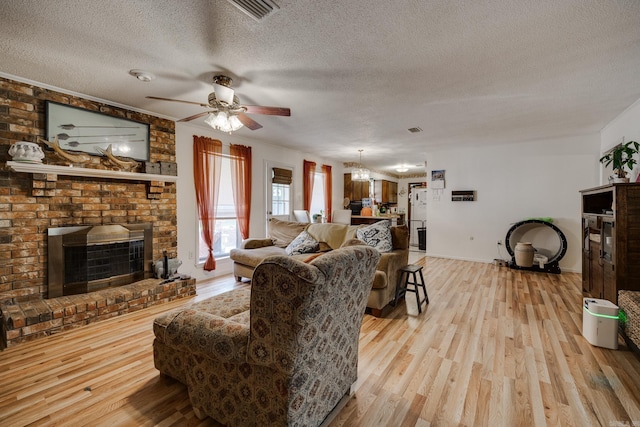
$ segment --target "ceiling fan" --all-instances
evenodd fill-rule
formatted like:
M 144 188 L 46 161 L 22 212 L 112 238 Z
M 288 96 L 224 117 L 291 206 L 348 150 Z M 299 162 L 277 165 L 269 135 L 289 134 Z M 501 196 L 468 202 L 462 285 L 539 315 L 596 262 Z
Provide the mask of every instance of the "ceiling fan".
M 187 122 L 208 115 L 205 122 L 215 129 L 227 132 L 231 132 L 240 129 L 243 125 L 252 130 L 257 130 L 263 126 L 245 114 L 255 114 L 285 116 L 291 116 L 290 108 L 247 105 L 242 105 L 231 87 L 232 81 L 230 77 L 223 75 L 214 75 L 213 80 L 213 85 L 214 91 L 209 94 L 208 99 L 208 103 L 203 103 L 159 97 L 151 96 L 145 97 L 151 99 L 184 103 L 198 105 L 208 109 L 207 111 L 200 113 L 178 120 L 180 122 Z

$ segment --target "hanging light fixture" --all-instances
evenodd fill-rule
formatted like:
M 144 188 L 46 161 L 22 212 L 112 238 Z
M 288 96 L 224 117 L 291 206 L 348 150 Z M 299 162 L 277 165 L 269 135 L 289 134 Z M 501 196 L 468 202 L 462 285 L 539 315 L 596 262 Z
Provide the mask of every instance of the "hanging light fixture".
M 213 84 L 214 92 L 209 95 L 209 104 L 217 108 L 211 112 L 204 121 L 214 129 L 230 133 L 244 127 L 237 115 L 247 110 L 241 106 L 231 87 L 232 79 L 226 76 L 221 75 L 213 76 Z
M 361 150 L 358 150 L 360 154 L 358 167 L 353 169 L 351 173 L 351 177 L 353 181 L 368 181 L 370 178 L 370 170 L 364 167 L 363 167 L 361 159 L 363 149 L 359 149 Z
M 204 121 L 214 129 L 226 132 L 232 132 L 237 130 L 243 127 L 243 125 L 240 121 L 236 114 L 229 114 L 227 111 L 221 110 L 217 112 L 211 112 Z

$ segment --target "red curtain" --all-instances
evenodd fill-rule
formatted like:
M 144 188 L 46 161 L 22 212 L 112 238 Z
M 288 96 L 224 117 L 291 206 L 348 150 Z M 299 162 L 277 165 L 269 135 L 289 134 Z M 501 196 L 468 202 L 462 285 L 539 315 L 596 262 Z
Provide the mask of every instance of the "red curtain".
M 314 179 L 316 164 L 315 162 L 304 160 L 303 165 L 303 209 L 310 211 L 313 191 Z
M 222 145 L 221 141 L 194 135 L 193 164 L 194 181 L 195 185 L 196 199 L 198 207 L 199 218 L 202 224 L 202 236 L 209 250 L 209 254 L 204 265 L 204 270 L 209 271 L 215 270 L 216 264 L 213 254 L 215 223 L 218 199 L 221 167 L 221 161 Z
M 330 165 L 326 165 L 322 164 L 322 169 L 324 188 L 324 201 L 326 217 L 328 222 L 331 222 L 332 208 L 332 168 Z
M 240 232 L 243 239 L 247 239 L 249 236 L 250 210 L 252 181 L 252 164 L 251 147 L 231 144 L 230 147 L 231 163 L 232 185 L 235 209 Z

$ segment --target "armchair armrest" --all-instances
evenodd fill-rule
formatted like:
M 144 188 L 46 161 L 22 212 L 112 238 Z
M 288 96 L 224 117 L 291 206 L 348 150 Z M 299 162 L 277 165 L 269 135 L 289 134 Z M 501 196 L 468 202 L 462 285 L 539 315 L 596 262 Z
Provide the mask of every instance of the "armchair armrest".
M 269 238 L 249 238 L 241 242 L 240 249 L 253 249 L 270 246 L 274 246 L 273 240 Z
M 175 316 L 166 329 L 164 341 L 169 346 L 208 358 L 225 362 L 242 363 L 246 362 L 247 349 L 249 337 L 249 325 L 237 322 L 212 314 L 200 311 L 186 309 Z

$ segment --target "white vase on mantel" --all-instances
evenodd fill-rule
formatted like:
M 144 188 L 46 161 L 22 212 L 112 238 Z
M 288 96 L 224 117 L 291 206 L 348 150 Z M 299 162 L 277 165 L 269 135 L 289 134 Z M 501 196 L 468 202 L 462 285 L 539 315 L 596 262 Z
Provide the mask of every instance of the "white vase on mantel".
M 12 156 L 12 161 L 35 163 L 42 163 L 42 159 L 45 157 L 44 153 L 39 145 L 35 143 L 31 142 L 24 141 L 20 141 L 13 144 L 9 149 L 8 154 Z

